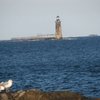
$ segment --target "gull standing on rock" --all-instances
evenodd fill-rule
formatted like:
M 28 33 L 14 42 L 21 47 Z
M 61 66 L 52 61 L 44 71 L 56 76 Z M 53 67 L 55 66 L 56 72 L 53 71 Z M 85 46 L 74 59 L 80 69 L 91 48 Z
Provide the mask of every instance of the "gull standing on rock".
M 8 80 L 7 82 L 1 82 L 0 85 L 0 92 L 4 90 L 6 90 L 6 93 L 8 91 L 11 86 L 12 86 L 13 82 L 12 80 Z

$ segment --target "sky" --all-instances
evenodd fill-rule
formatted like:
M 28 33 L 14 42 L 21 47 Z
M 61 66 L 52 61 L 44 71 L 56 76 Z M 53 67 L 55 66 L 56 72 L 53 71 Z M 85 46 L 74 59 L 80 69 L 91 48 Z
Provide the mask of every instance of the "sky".
M 55 32 L 55 24 L 56 16 L 60 16 L 60 19 L 62 23 L 62 30 L 63 36 L 69 37 L 82 36 L 86 36 L 90 34 L 96 34 L 100 35 L 100 0 L 0 0 L 0 40 L 5 40 L 10 39 L 14 37 L 22 37 L 33 36 L 39 34 L 54 34 Z

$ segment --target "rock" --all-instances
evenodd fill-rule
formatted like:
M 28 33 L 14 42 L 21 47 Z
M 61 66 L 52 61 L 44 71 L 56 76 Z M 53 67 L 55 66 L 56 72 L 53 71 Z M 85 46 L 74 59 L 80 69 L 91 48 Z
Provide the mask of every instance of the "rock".
M 0 93 L 0 100 L 14 100 L 12 95 L 10 94 L 12 93 Z
M 98 99 L 86 97 L 77 93 L 66 91 L 51 92 L 44 92 L 39 90 L 31 89 L 33 90 L 28 90 L 22 91 L 24 90 L 14 92 L 4 93 L 0 93 L 0 100 L 100 100 L 98 97 Z

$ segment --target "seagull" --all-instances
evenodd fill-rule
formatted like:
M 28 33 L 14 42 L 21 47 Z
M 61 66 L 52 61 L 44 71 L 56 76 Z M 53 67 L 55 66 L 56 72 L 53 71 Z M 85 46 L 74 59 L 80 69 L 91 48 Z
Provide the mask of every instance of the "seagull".
M 6 93 L 8 91 L 11 86 L 12 86 L 13 82 L 12 80 L 8 80 L 7 82 L 1 82 L 0 85 L 0 92 L 4 90 L 6 90 Z
M 4 90 L 5 90 L 4 86 L 0 83 L 0 92 Z

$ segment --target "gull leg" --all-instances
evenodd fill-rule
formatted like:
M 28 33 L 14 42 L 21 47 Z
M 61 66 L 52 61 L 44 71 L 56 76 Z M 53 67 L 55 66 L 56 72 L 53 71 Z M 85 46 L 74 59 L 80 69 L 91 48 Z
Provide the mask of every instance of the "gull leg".
M 6 88 L 6 92 L 9 92 L 9 90 L 10 89 Z

